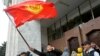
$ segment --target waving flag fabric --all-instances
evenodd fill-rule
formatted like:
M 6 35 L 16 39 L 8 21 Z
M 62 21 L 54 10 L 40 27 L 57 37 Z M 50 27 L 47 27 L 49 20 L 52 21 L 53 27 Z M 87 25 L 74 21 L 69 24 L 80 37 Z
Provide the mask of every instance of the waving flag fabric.
M 11 15 L 13 16 L 16 26 L 17 27 L 23 24 L 28 21 L 35 20 L 45 19 L 49 19 L 55 17 L 56 17 L 57 13 L 56 9 L 53 3 L 49 2 L 35 1 L 28 1 L 15 5 L 11 6 L 4 10 L 7 12 Z
M 48 0 L 24 0 L 27 1 L 41 1 L 46 2 Z

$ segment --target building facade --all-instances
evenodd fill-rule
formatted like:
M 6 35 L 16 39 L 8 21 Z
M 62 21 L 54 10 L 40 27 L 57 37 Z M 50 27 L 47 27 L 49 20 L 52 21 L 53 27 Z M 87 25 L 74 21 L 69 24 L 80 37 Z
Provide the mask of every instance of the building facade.
M 71 51 L 70 52 L 74 50 L 76 51 L 77 48 L 80 47 L 82 42 L 86 40 L 94 41 L 96 43 L 100 46 L 100 44 L 98 43 L 100 39 L 99 34 L 100 36 L 100 25 L 99 27 L 100 21 L 100 0 L 64 0 L 60 1 L 56 0 L 51 2 L 54 2 L 58 12 L 58 16 L 54 19 L 42 20 L 38 21 L 34 21 L 34 20 L 30 22 L 26 23 L 20 27 L 18 28 L 29 44 L 30 46 L 35 48 L 41 51 L 45 51 L 46 47 L 47 44 L 50 43 L 57 48 L 61 49 L 63 52 L 64 47 L 69 47 L 67 48 Z M 24 51 L 29 51 L 28 47 L 27 46 L 19 34 L 16 30 L 16 29 L 12 23 L 9 23 L 9 32 L 8 36 L 9 35 L 7 43 L 6 56 L 15 56 Z M 4 4 L 11 5 L 16 4 L 20 2 L 23 2 L 23 0 L 9 0 Z M 34 53 L 33 56 L 36 56 Z M 47 0 L 50 1 L 52 0 Z
M 90 4 L 89 1 L 86 1 L 80 5 L 75 9 L 73 10 L 68 14 L 64 17 L 59 20 L 59 22 L 55 22 L 55 23 L 50 26 L 52 27 L 48 27 L 48 38 L 50 39 L 48 39 L 52 45 L 53 44 L 56 48 L 60 48 L 62 51 L 64 47 L 68 47 L 70 50 L 71 51 L 76 51 L 78 47 L 80 47 L 82 43 L 82 42 L 87 40 L 95 42 L 100 48 L 99 40 L 100 40 L 99 34 L 100 34 L 99 32 L 100 26 L 99 27 L 100 22 L 99 24 L 100 20 L 100 10 L 99 12 L 100 5 L 99 0 L 94 0 L 96 1 L 90 0 L 91 2 Z M 72 16 L 69 16 L 70 15 Z M 51 32 L 53 33 L 50 33 Z

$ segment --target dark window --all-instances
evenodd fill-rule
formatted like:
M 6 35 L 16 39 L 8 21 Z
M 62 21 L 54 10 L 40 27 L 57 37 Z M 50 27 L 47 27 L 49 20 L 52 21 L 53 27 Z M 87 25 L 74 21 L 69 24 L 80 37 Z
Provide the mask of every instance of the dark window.
M 95 18 L 100 16 L 100 5 L 96 6 L 93 10 Z
M 54 30 L 50 28 L 47 29 L 48 35 L 48 41 L 50 42 L 57 39 L 61 37 L 61 28 L 58 28 Z
M 90 11 L 87 12 L 83 14 L 82 15 L 82 22 L 85 22 L 83 23 L 87 22 L 92 19 L 92 16 Z
M 67 31 L 67 26 L 65 25 L 62 26 L 62 31 L 63 33 Z

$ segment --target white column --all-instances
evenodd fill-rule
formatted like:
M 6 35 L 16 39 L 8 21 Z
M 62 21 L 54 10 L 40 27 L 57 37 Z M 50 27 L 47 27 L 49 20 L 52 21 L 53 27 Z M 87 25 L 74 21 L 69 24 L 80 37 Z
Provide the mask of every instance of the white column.
M 28 23 L 27 23 L 19 28 L 20 32 L 22 33 L 26 40 L 29 44 L 30 46 L 35 48 L 41 51 L 41 29 L 40 22 L 38 21 L 32 21 Z M 21 37 L 18 39 L 18 49 L 19 49 L 18 53 L 25 51 L 28 51 L 28 48 L 24 41 L 23 41 Z M 33 54 L 33 56 L 34 56 L 34 55 Z
M 41 33 L 42 31 L 41 35 L 41 39 L 42 47 L 44 52 L 47 51 L 46 48 L 48 44 L 48 40 L 47 29 L 46 27 L 41 27 Z
M 11 22 L 10 21 L 9 27 L 8 36 L 6 49 L 6 56 L 13 56 L 14 51 L 13 50 L 15 49 L 14 44 L 15 44 L 15 40 L 13 39 L 17 39 L 15 36 L 15 32 L 16 34 L 15 29 L 13 26 Z

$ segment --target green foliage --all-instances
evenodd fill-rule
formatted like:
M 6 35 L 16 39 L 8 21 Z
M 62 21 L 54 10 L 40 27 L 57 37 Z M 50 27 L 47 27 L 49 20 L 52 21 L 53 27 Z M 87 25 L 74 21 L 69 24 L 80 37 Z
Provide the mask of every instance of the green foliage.
M 0 45 L 0 56 L 5 56 L 6 47 L 6 43 L 5 41 L 2 45 L 1 47 Z

